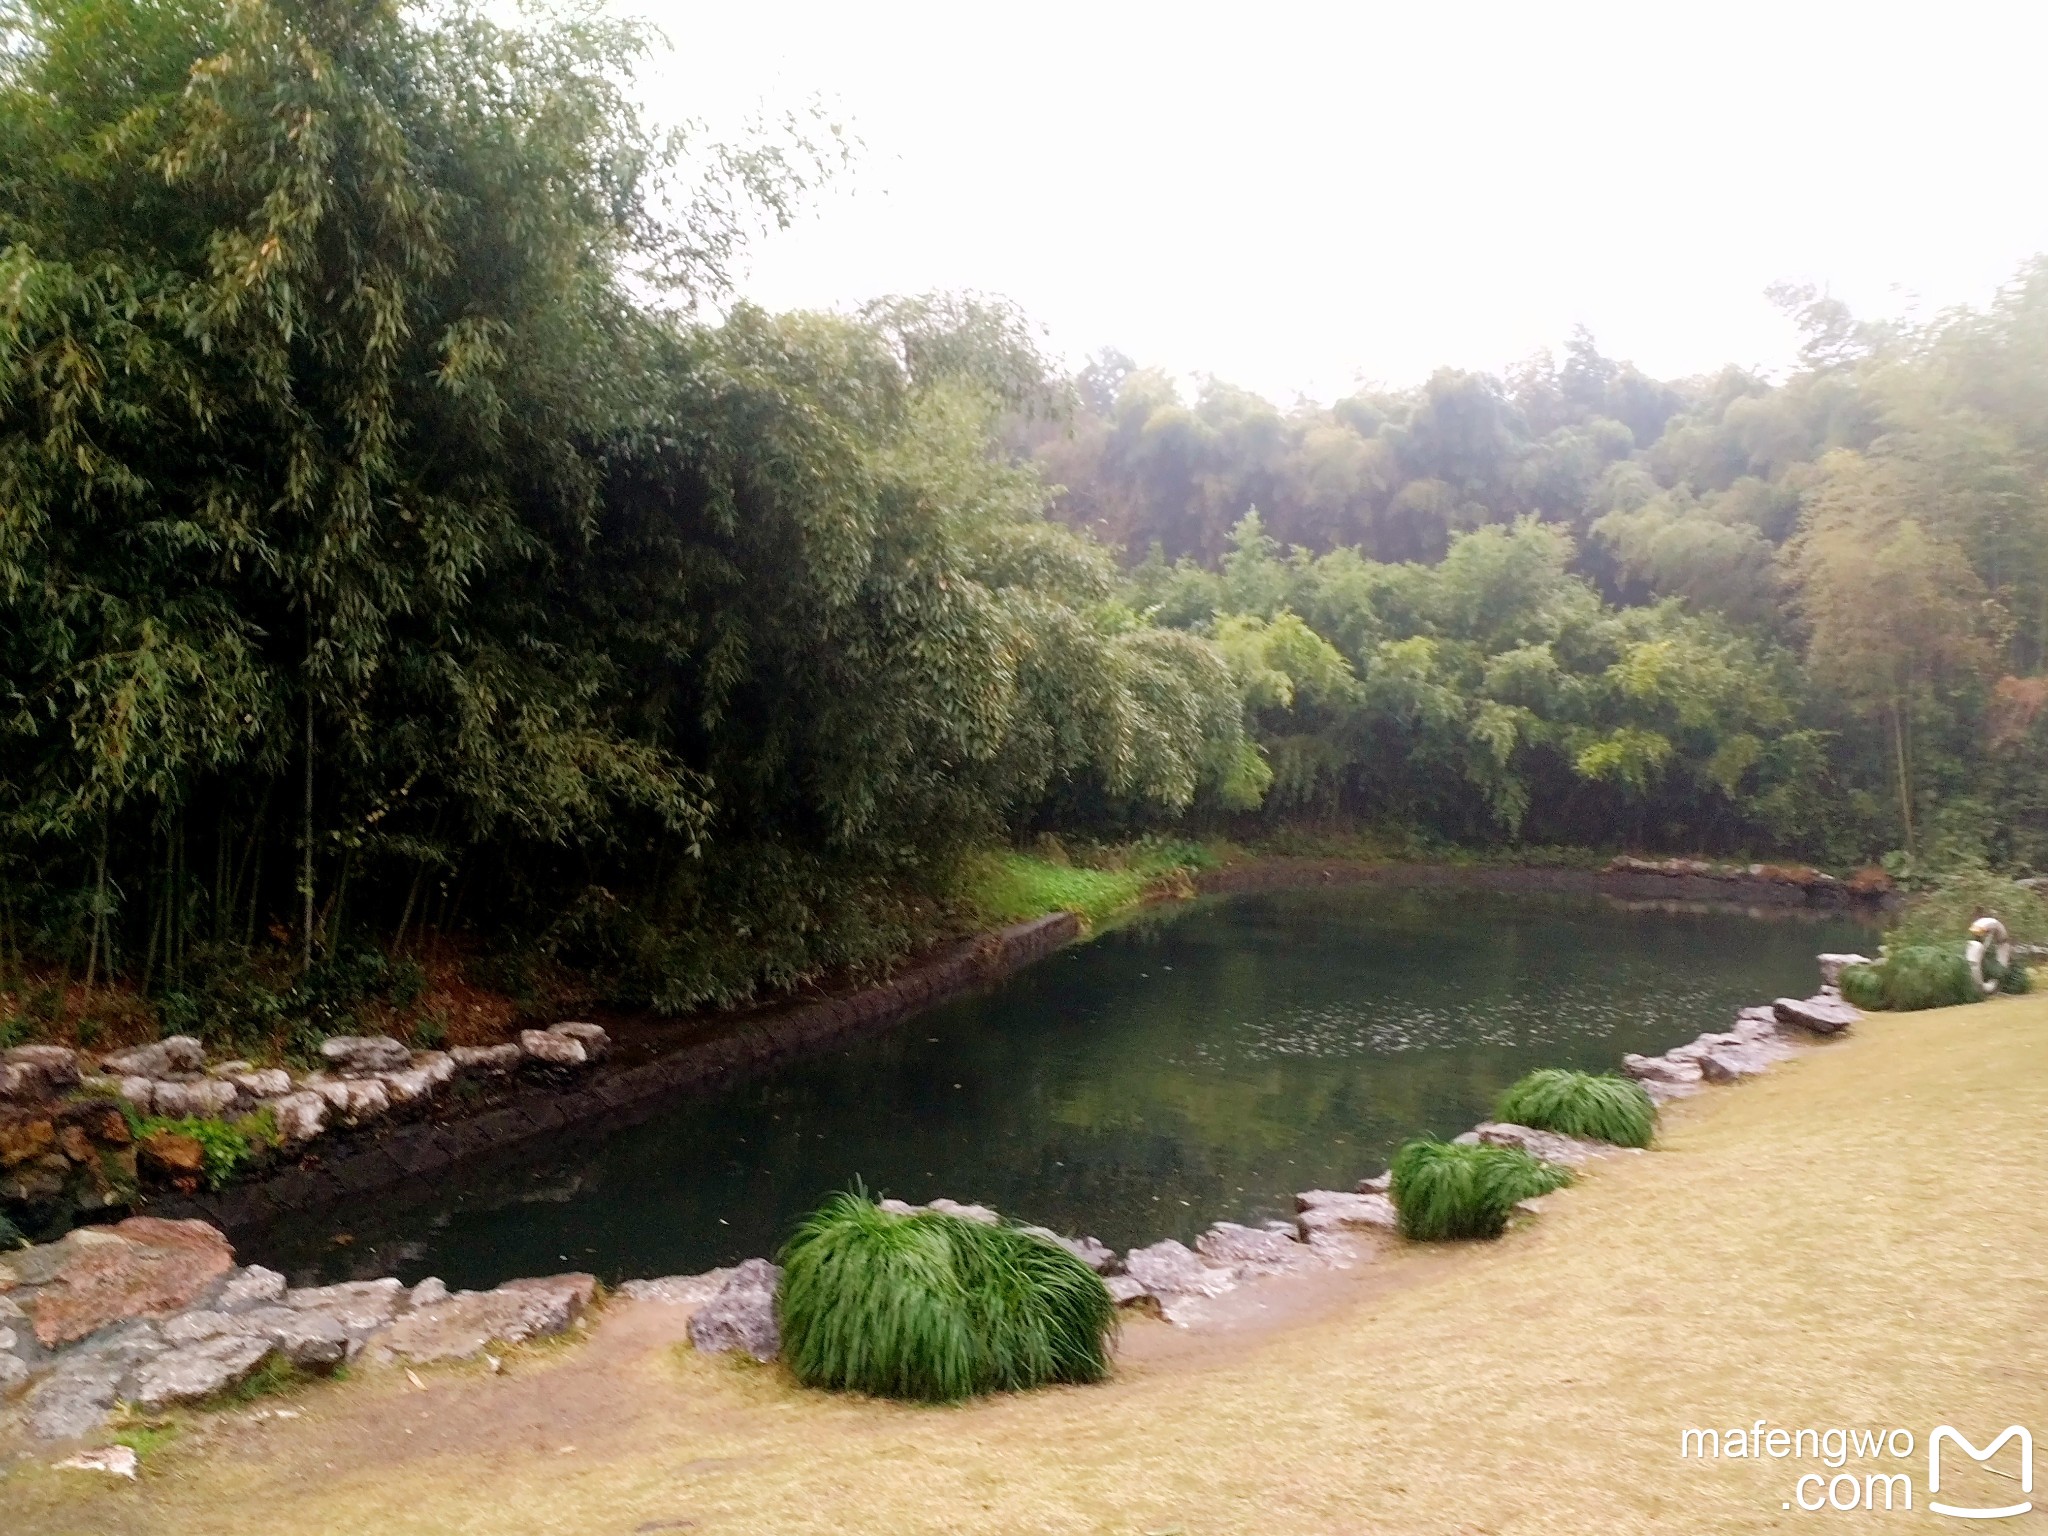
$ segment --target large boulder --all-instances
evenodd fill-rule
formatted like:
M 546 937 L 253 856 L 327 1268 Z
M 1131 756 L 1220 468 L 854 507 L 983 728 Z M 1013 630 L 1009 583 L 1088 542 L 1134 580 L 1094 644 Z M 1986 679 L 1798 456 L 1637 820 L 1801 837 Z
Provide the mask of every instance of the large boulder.
M 16 1298 L 32 1321 L 34 1337 L 43 1348 L 52 1349 L 77 1341 L 125 1319 L 166 1317 L 191 1306 L 233 1268 L 233 1253 L 222 1233 L 203 1222 L 134 1217 L 109 1228 L 80 1228 L 55 1244 L 0 1258 L 0 1288 L 12 1281 Z
M 576 1021 L 566 1021 L 550 1026 L 549 1032 L 575 1039 L 584 1048 L 587 1058 L 592 1061 L 601 1060 L 610 1050 L 610 1038 L 607 1031 L 595 1023 Z
M 276 1121 L 281 1142 L 288 1148 L 300 1146 L 324 1133 L 329 1106 L 327 1099 L 317 1091 L 308 1089 L 290 1093 L 272 1102 L 270 1106 Z
M 460 1292 L 409 1311 L 376 1339 L 375 1353 L 392 1355 L 418 1363 L 474 1357 L 492 1343 L 515 1344 L 534 1337 L 558 1334 L 568 1329 L 583 1312 L 595 1294 L 596 1278 L 585 1273 L 514 1281 L 493 1290 Z
M 318 1094 L 325 1104 L 329 1117 L 347 1125 L 359 1125 L 387 1114 L 391 1106 L 389 1091 L 382 1080 L 374 1078 L 334 1078 L 317 1074 L 305 1079 L 305 1088 Z
M 1031 1226 L 1020 1229 L 1067 1250 L 1098 1274 L 1111 1273 L 1120 1266 L 1116 1252 L 1093 1236 L 1075 1238 L 1063 1235 L 1043 1227 Z
M 1822 994 L 1805 999 L 1778 998 L 1771 1005 L 1778 1019 L 1824 1037 L 1841 1034 L 1863 1018 L 1861 1012 L 1840 997 Z
M 779 1353 L 780 1339 L 775 1299 L 781 1275 L 779 1267 L 761 1259 L 750 1259 L 738 1266 L 712 1298 L 697 1309 L 688 1322 L 688 1333 L 695 1348 L 708 1353 L 740 1350 L 763 1362 L 772 1359 Z

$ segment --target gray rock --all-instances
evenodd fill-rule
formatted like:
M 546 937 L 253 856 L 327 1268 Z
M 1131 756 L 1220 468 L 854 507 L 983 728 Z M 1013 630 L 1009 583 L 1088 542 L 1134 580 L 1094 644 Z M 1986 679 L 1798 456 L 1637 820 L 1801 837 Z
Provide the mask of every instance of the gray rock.
M 1019 1229 L 1068 1251 L 1097 1273 L 1104 1274 L 1114 1271 L 1119 1263 L 1116 1253 L 1095 1237 L 1089 1236 L 1078 1238 L 1069 1237 L 1039 1226 L 1030 1226 Z
M 779 1325 L 774 1302 L 781 1275 L 780 1268 L 762 1259 L 749 1259 L 737 1267 L 717 1292 L 690 1317 L 687 1330 L 695 1348 L 708 1353 L 740 1350 L 763 1362 L 774 1358 L 780 1349 Z
M 215 1302 L 216 1308 L 231 1312 L 262 1304 L 274 1302 L 283 1297 L 287 1288 L 286 1280 L 282 1273 L 257 1265 L 244 1268 L 229 1278 Z
M 1353 1230 L 1398 1231 L 1398 1214 L 1390 1198 L 1382 1194 L 1313 1190 L 1297 1194 L 1297 1226 L 1303 1241 Z
M 1387 1170 L 1372 1178 L 1360 1181 L 1355 1187 L 1357 1194 L 1387 1194 L 1391 1187 L 1391 1171 Z
M 266 1339 L 297 1366 L 322 1370 L 340 1363 L 352 1355 L 360 1340 L 330 1313 L 276 1306 L 261 1308 L 238 1318 L 253 1335 Z
M 411 1290 L 409 1300 L 412 1307 L 416 1308 L 434 1304 L 446 1299 L 450 1294 L 446 1285 L 439 1277 L 429 1277 L 417 1283 Z
M 239 1096 L 239 1090 L 233 1083 L 216 1079 L 203 1079 L 191 1082 L 157 1081 L 154 1085 L 152 1100 L 156 1114 L 173 1118 L 219 1118 L 233 1108 Z
M 1610 1145 L 1511 1123 L 1487 1122 L 1475 1129 L 1480 1144 L 1518 1148 L 1543 1161 L 1567 1167 L 1577 1167 L 1594 1158 L 1623 1150 Z
M 171 1350 L 137 1368 L 132 1398 L 141 1406 L 151 1408 L 203 1399 L 241 1382 L 254 1371 L 273 1350 L 271 1339 L 252 1332 L 233 1331 Z
M 116 1077 L 168 1078 L 179 1073 L 199 1073 L 205 1069 L 204 1045 L 194 1037 L 173 1036 L 156 1042 L 103 1057 L 102 1065 L 105 1072 Z
M 509 1072 L 517 1068 L 524 1056 L 518 1044 L 508 1043 L 486 1047 L 456 1046 L 449 1053 L 454 1065 L 461 1071 L 483 1074 L 499 1074 Z
M 1197 1238 L 1195 1249 L 1202 1259 L 1213 1265 L 1234 1267 L 1240 1275 L 1281 1273 L 1298 1267 L 1311 1257 L 1309 1249 L 1286 1233 L 1223 1222 L 1214 1225 Z
M 1861 1020 L 1862 1012 L 1839 997 L 1817 996 L 1802 1000 L 1787 998 L 1776 999 L 1771 1007 L 1780 1020 L 1822 1036 L 1832 1036 L 1842 1033 Z
M 1236 1282 L 1232 1270 L 1208 1265 L 1193 1251 L 1176 1240 L 1168 1239 L 1127 1253 L 1124 1261 L 1125 1273 L 1153 1295 L 1163 1300 L 1176 1296 L 1213 1296 L 1232 1289 Z
M 550 1026 L 550 1032 L 573 1038 L 582 1045 L 588 1058 L 593 1061 L 601 1059 L 608 1053 L 610 1046 L 609 1034 L 602 1027 L 592 1023 L 576 1021 L 566 1021 Z
M 117 1083 L 117 1093 L 144 1114 L 154 1113 L 155 1080 L 146 1076 L 125 1076 L 112 1079 Z
M 1697 1060 L 1706 1081 L 1718 1083 L 1732 1082 L 1767 1071 L 1778 1057 L 1756 1045 L 1740 1044 L 1721 1044 L 1702 1052 Z
M 555 1067 L 579 1067 L 588 1063 L 589 1057 L 582 1043 L 573 1037 L 544 1030 L 527 1029 L 520 1032 L 519 1045 L 524 1058 L 541 1065 Z
M 1647 1084 L 1660 1082 L 1670 1084 L 1689 1085 L 1701 1082 L 1702 1074 L 1698 1063 L 1690 1058 L 1678 1059 L 1670 1055 L 1646 1056 L 1631 1053 L 1623 1057 L 1623 1070 L 1627 1075 Z
M 43 1440 L 65 1440 L 80 1437 L 104 1424 L 116 1401 L 128 1365 L 119 1360 L 88 1355 L 65 1362 L 31 1389 L 26 1398 L 25 1413 L 30 1432 Z
M 394 1356 L 420 1363 L 475 1357 L 492 1343 L 515 1344 L 534 1337 L 558 1334 L 569 1328 L 595 1295 L 595 1278 L 584 1273 L 514 1281 L 488 1292 L 465 1291 L 409 1312 L 375 1340 L 377 1356 Z
M 293 1087 L 290 1074 L 281 1068 L 247 1070 L 226 1075 L 228 1081 L 232 1082 L 242 1093 L 254 1100 L 280 1099 L 292 1093 Z
M 1817 957 L 1822 986 L 1830 989 L 1838 987 L 1842 971 L 1852 965 L 1869 965 L 1877 963 L 1872 959 L 1857 953 L 1821 953 Z
M 0 1399 L 10 1395 L 27 1381 L 32 1369 L 26 1361 L 10 1353 L 0 1353 Z
M 1144 1311 L 1155 1317 L 1163 1317 L 1160 1301 L 1138 1280 L 1126 1273 L 1106 1277 L 1104 1283 L 1118 1308 Z
M 323 1287 L 288 1290 L 284 1298 L 285 1305 L 297 1310 L 320 1312 L 332 1318 L 354 1337 L 361 1338 L 389 1323 L 399 1310 L 403 1288 L 394 1276 L 374 1280 L 345 1282 Z
M 391 1102 L 385 1084 L 379 1079 L 328 1078 L 323 1075 L 306 1078 L 305 1086 L 323 1100 L 329 1114 L 346 1124 L 354 1125 L 378 1118 L 388 1113 Z
M 78 1084 L 80 1078 L 79 1058 L 75 1051 L 62 1046 L 37 1044 L 16 1047 L 0 1053 L 0 1098 L 35 1099 L 57 1096 Z
M 324 1132 L 329 1105 L 326 1098 L 316 1090 L 300 1090 L 275 1100 L 271 1105 L 282 1142 L 288 1147 L 295 1147 L 315 1138 Z
M 666 1305 L 700 1305 L 710 1300 L 736 1271 L 728 1266 L 697 1275 L 628 1280 L 619 1286 L 619 1294 L 630 1299 L 653 1302 Z
M 376 1080 L 384 1085 L 389 1101 L 394 1108 L 430 1101 L 440 1084 L 432 1072 L 422 1067 L 409 1067 L 402 1070 L 380 1073 Z
M 165 1321 L 162 1326 L 164 1337 L 173 1347 L 181 1347 L 229 1333 L 250 1331 L 241 1315 L 210 1309 L 200 1309 L 179 1314 Z
M 403 1070 L 411 1066 L 411 1053 L 402 1041 L 382 1036 L 335 1036 L 323 1041 L 320 1050 L 322 1058 L 341 1076 L 351 1078 L 367 1078 L 379 1073 Z

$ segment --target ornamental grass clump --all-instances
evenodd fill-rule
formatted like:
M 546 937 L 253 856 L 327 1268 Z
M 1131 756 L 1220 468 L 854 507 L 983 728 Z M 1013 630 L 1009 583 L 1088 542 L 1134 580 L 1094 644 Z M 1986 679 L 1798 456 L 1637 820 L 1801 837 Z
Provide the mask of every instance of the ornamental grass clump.
M 1983 995 L 1971 977 L 1968 963 L 1959 946 L 1911 945 L 1896 949 L 1875 965 L 1846 967 L 1837 982 L 1845 999 L 1859 1008 L 1913 1011 L 1981 1001 Z M 2024 968 L 2016 963 L 2011 969 L 2020 976 L 2016 990 L 2026 989 Z M 1992 977 L 1996 959 L 1988 959 L 1986 974 Z
M 1517 1148 L 1449 1143 L 1426 1139 L 1405 1143 L 1392 1162 L 1390 1187 L 1403 1235 L 1414 1240 L 1490 1239 L 1500 1237 L 1517 1202 L 1553 1191 L 1571 1182 L 1571 1171 L 1544 1162 Z
M 1530 1073 L 1504 1092 L 1495 1107 L 1495 1119 L 1578 1138 L 1596 1140 L 1627 1147 L 1648 1146 L 1655 1129 L 1656 1107 L 1645 1089 L 1635 1081 L 1615 1075 L 1595 1075 L 1563 1069 L 1543 1069 Z
M 784 1272 L 777 1300 L 785 1360 L 805 1385 L 923 1401 L 953 1401 L 986 1392 L 1101 1380 L 1107 1373 L 1115 1307 L 1100 1278 L 1070 1252 L 1017 1228 L 983 1224 L 933 1211 L 901 1215 L 882 1211 L 860 1192 L 836 1195 L 801 1225 L 780 1256 Z

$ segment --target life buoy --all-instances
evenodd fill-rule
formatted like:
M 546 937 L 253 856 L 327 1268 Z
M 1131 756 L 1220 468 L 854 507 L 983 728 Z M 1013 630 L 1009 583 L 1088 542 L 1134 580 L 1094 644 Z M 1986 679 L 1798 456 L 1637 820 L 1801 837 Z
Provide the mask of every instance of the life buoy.
M 1983 960 L 1987 949 L 1994 950 L 2001 975 L 2009 971 L 2012 963 L 2012 948 L 2006 929 L 1997 918 L 1986 916 L 1973 921 L 1969 930 L 1972 936 L 1965 951 L 1972 979 L 1983 994 L 1990 995 L 2000 990 L 2000 980 L 1986 980 L 1983 968 Z

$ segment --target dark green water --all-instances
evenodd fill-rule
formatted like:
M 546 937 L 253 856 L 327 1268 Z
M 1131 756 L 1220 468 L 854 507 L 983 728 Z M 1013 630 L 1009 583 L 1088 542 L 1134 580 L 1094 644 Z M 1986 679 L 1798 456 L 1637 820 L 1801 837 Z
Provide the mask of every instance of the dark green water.
M 1399 1142 L 1418 1133 L 1455 1134 L 1482 1119 L 1499 1089 L 1535 1066 L 1613 1067 L 1625 1051 L 1655 1052 L 1729 1022 L 1736 1007 L 1814 987 L 1816 952 L 1869 944 L 1871 933 L 1852 922 L 1630 911 L 1596 900 L 1349 888 L 1253 894 L 1165 909 L 1027 969 L 987 995 L 946 1005 L 850 1047 L 664 1109 L 647 1123 L 600 1138 L 570 1134 L 513 1162 L 462 1169 L 433 1187 L 295 1223 L 244 1253 L 307 1277 L 391 1272 L 480 1288 L 517 1275 L 586 1268 L 609 1280 L 699 1270 L 771 1252 L 823 1193 L 863 1178 L 871 1190 L 919 1201 L 945 1194 L 1122 1247 L 1197 1233 L 1213 1221 L 1291 1214 L 1294 1190 L 1347 1186 L 1382 1169 Z

